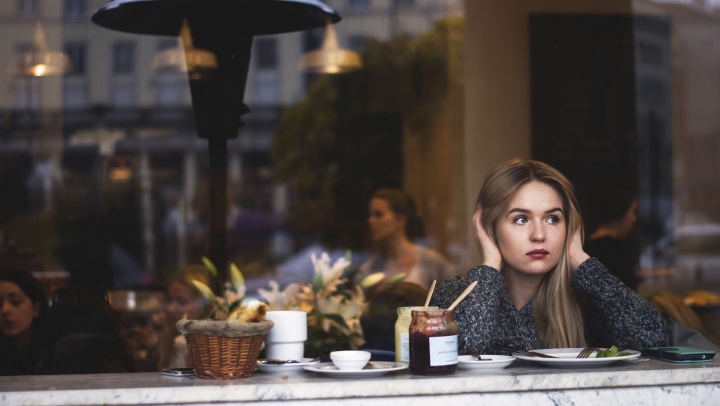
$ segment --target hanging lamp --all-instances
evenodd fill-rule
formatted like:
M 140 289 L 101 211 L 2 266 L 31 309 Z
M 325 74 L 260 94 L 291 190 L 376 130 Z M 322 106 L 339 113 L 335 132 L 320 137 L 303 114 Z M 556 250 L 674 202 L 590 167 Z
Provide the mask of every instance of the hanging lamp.
M 333 74 L 353 71 L 362 68 L 362 62 L 358 53 L 349 50 L 343 49 L 338 46 L 337 36 L 332 23 L 328 21 L 325 28 L 325 32 L 321 48 L 317 50 L 308 52 L 304 54 L 301 60 L 300 67 L 303 72 L 310 73 L 318 73 Z
M 179 37 L 178 46 L 174 48 L 163 50 L 157 53 L 153 59 L 152 67 L 156 69 L 169 68 L 189 73 L 190 80 L 199 79 L 203 72 L 217 67 L 217 60 L 214 53 L 207 50 L 195 48 L 193 44 L 190 28 L 186 19 L 184 19 L 180 30 Z
M 34 34 L 34 39 L 32 49 L 28 52 L 23 52 L 12 61 L 8 69 L 8 73 L 27 77 L 37 77 L 63 74 L 71 71 L 72 67 L 69 59 L 65 53 L 57 51 L 51 51 L 47 49 L 46 38 L 41 22 L 37 22 Z

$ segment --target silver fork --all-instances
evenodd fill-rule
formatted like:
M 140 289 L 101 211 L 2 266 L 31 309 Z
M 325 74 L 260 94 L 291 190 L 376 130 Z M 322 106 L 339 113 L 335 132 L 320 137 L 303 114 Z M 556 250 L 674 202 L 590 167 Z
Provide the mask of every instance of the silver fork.
M 607 349 L 606 348 L 588 347 L 586 348 L 585 348 L 578 354 L 576 358 L 588 358 L 595 352 L 603 351 Z

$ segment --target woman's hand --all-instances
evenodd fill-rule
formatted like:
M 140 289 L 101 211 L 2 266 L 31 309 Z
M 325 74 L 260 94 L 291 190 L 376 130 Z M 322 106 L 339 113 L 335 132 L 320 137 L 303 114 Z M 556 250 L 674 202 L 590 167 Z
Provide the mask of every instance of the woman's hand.
M 483 265 L 489 266 L 495 269 L 500 270 L 502 259 L 500 252 L 497 246 L 487 233 L 482 224 L 481 220 L 482 208 L 478 207 L 473 216 L 473 222 L 478 242 L 478 247 L 483 258 Z
M 581 264 L 591 257 L 584 251 L 582 243 L 582 238 L 580 228 L 573 233 L 573 234 L 568 241 L 568 254 L 571 270 L 574 273 Z

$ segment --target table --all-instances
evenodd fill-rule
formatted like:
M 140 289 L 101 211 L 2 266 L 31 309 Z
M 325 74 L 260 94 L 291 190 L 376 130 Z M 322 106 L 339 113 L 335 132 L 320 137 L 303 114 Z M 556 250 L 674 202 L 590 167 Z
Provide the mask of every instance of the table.
M 718 405 L 720 401 L 720 360 L 701 364 L 676 364 L 642 358 L 637 360 L 590 368 L 564 368 L 541 366 L 518 359 L 506 369 L 483 372 L 458 371 L 455 375 L 438 377 L 415 376 L 406 370 L 380 377 L 365 379 L 345 379 L 306 373 L 284 376 L 257 372 L 250 378 L 231 380 L 214 380 L 170 377 L 153 373 L 0 377 L 0 405 L 78 405 L 177 404 L 204 405 L 226 403 L 264 405 L 328 405 L 332 404 L 355 405 L 387 405 L 410 404 L 414 406 L 463 404 L 602 405 L 612 404 L 681 405 Z

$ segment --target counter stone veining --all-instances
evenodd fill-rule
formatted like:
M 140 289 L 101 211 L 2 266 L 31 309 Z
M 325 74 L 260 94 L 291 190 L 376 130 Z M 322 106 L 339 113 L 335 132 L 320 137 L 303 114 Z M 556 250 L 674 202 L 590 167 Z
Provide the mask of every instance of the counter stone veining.
M 720 360 L 702 364 L 675 364 L 641 358 L 633 362 L 622 362 L 598 368 L 561 368 L 541 366 L 518 360 L 506 369 L 483 371 L 458 371 L 455 375 L 438 377 L 415 376 L 406 370 L 380 377 L 364 379 L 347 379 L 323 376 L 310 373 L 279 375 L 257 372 L 250 378 L 231 380 L 215 380 L 171 377 L 155 373 L 0 377 L 0 405 L 94 405 L 161 404 L 260 403 L 267 405 L 290 401 L 300 404 L 319 404 L 342 399 L 345 404 L 397 404 L 398 400 L 412 401 L 414 406 L 432 403 L 436 406 L 440 396 L 457 401 L 503 403 L 531 402 L 535 404 L 668 404 L 674 406 L 692 399 L 693 405 L 714 404 L 720 399 Z

